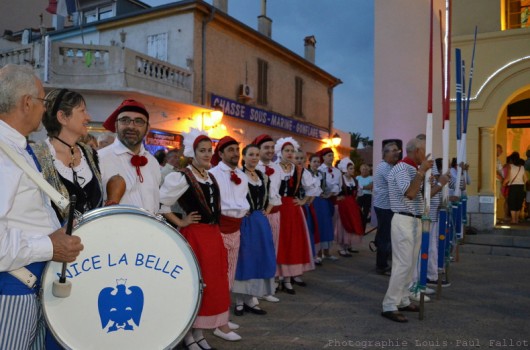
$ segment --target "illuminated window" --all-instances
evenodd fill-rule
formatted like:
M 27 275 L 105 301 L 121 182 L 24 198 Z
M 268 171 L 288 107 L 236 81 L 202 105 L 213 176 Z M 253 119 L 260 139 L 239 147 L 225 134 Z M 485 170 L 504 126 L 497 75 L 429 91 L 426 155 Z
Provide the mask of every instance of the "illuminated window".
M 261 105 L 267 105 L 268 101 L 267 95 L 268 79 L 268 62 L 258 58 L 258 84 L 257 103 Z
M 506 29 L 512 29 L 528 27 L 530 26 L 529 20 L 530 14 L 530 0 L 506 0 Z

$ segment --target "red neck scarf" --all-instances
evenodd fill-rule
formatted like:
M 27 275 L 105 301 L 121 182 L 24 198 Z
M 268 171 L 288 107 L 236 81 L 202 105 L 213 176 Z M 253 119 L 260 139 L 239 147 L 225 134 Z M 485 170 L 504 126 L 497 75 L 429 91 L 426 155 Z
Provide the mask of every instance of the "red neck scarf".
M 406 157 L 401 160 L 398 162 L 403 162 L 415 168 L 416 169 L 418 169 L 418 166 L 415 161 L 408 157 Z
M 241 180 L 242 181 L 237 175 L 235 172 L 236 171 L 231 171 L 230 180 L 236 184 L 237 185 L 241 184 Z
M 271 167 L 270 167 L 267 165 L 265 165 L 265 173 L 268 177 L 269 176 L 275 173 L 275 170 Z
M 331 178 L 334 178 L 334 176 L 332 168 L 328 166 L 328 173 L 331 174 Z
M 136 168 L 136 172 L 139 179 L 142 184 L 143 182 L 143 176 L 141 173 L 140 167 L 144 166 L 148 163 L 148 159 L 144 156 L 136 155 L 132 155 L 131 160 L 130 160 L 132 165 Z

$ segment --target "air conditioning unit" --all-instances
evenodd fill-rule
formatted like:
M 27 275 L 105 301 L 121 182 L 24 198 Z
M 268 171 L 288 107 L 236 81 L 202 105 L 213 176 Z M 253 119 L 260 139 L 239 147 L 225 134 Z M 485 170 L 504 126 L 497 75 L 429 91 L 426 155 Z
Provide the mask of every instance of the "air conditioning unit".
M 253 99 L 254 97 L 252 88 L 249 85 L 245 84 L 241 84 L 240 86 L 239 97 L 242 98 L 249 99 Z

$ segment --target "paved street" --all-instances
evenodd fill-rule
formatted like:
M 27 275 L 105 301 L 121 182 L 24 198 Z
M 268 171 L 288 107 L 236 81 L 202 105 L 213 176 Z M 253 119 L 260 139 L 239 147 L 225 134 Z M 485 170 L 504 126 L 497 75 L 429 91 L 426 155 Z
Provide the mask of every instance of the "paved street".
M 219 349 L 312 349 L 335 348 L 370 349 L 425 349 L 429 348 L 464 349 L 475 347 L 498 349 L 530 348 L 530 259 L 500 256 L 465 254 L 460 254 L 459 262 L 452 264 L 450 269 L 451 287 L 444 288 L 441 299 L 426 303 L 425 320 L 419 321 L 417 313 L 407 313 L 409 322 L 404 324 L 393 322 L 380 316 L 381 302 L 386 291 L 389 277 L 375 274 L 375 254 L 368 250 L 368 242 L 373 239 L 373 233 L 364 238 L 360 253 L 351 258 L 343 258 L 335 262 L 326 260 L 323 266 L 303 276 L 309 287 L 296 287 L 297 294 L 293 296 L 281 292 L 277 295 L 282 302 L 274 304 L 262 301 L 261 305 L 269 314 L 262 316 L 246 313 L 241 317 L 232 316 L 232 320 L 242 325 L 238 332 L 244 340 L 231 344 L 207 333 L 207 338 L 211 345 Z

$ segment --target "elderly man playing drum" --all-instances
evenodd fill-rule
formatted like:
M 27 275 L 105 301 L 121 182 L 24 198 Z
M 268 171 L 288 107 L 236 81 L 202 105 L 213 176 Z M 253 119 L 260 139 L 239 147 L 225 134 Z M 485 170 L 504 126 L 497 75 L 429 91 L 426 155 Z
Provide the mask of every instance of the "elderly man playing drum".
M 38 129 L 45 109 L 44 91 L 41 81 L 37 79 L 30 68 L 13 65 L 7 65 L 0 70 L 0 140 L 2 148 L 0 152 L 0 228 L 0 349 L 15 349 L 42 348 L 44 344 L 44 324 L 38 303 L 37 293 L 41 274 L 47 261 L 73 262 L 83 248 L 79 237 L 66 235 L 51 206 L 50 199 L 40 188 L 15 162 L 12 158 L 18 158 L 29 165 L 35 171 L 39 171 L 40 166 L 27 142 L 26 137 L 32 132 Z
M 143 103 L 127 98 L 107 119 L 103 125 L 107 130 L 117 133 L 117 137 L 112 144 L 98 151 L 103 182 L 106 192 L 107 205 L 118 204 L 128 204 L 143 208 L 152 213 L 157 213 L 159 208 L 159 187 L 161 183 L 160 167 L 157 161 L 144 147 L 142 142 L 149 128 L 149 114 Z M 110 178 L 117 174 L 124 178 L 126 186 L 125 192 L 119 201 L 110 200 L 109 192 L 114 190 L 109 183 Z

